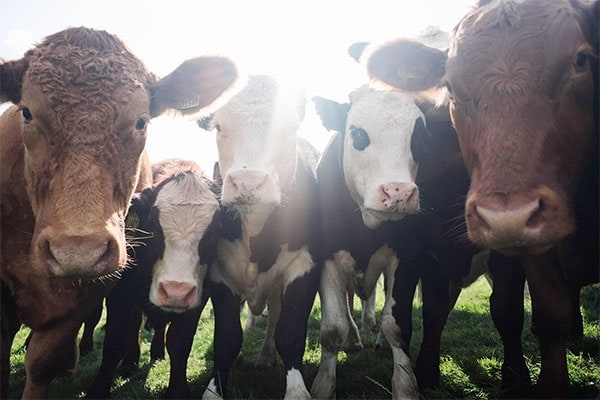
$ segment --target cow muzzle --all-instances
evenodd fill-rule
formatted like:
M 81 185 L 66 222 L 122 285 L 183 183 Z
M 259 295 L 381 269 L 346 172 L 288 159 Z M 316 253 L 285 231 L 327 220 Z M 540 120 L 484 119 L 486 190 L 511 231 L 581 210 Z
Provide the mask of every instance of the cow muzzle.
M 226 175 L 223 186 L 222 199 L 223 204 L 234 205 L 249 205 L 271 205 L 276 206 L 280 203 L 281 195 L 269 174 L 262 171 L 239 169 L 241 170 L 232 171 Z
M 75 236 L 56 233 L 51 227 L 47 227 L 40 234 L 33 248 L 33 254 L 34 264 L 46 269 L 50 276 L 57 278 L 80 278 L 89 279 L 109 274 L 118 270 L 124 263 L 126 259 L 121 260 L 117 239 L 108 232 L 79 236 Z
M 574 228 L 574 220 L 567 206 L 566 201 L 550 188 L 544 186 L 539 188 L 525 192 L 504 194 L 499 193 L 483 196 L 473 193 L 469 195 L 466 205 L 466 218 L 469 238 L 476 244 L 482 247 L 495 249 L 509 255 L 516 255 L 522 253 L 538 254 L 546 251 L 550 248 L 559 240 L 573 232 Z
M 188 282 L 170 281 L 163 281 L 158 283 L 155 294 L 150 298 L 152 302 L 166 311 L 179 312 L 183 312 L 198 306 L 199 302 L 199 294 L 197 285 Z

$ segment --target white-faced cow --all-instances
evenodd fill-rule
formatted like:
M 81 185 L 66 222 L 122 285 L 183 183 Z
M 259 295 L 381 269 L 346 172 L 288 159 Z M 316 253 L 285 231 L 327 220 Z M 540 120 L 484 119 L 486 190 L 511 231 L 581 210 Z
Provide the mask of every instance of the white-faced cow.
M 346 301 L 345 288 L 352 281 L 359 286 L 357 292 L 368 298 L 382 270 L 387 277 L 386 300 L 382 314 L 382 331 L 392 349 L 394 360 L 392 386 L 394 398 L 418 398 L 418 388 L 432 387 L 439 383 L 439 352 L 441 333 L 456 297 L 450 297 L 450 279 L 458 282 L 469 270 L 476 247 L 466 243 L 455 230 L 457 216 L 462 216 L 461 197 L 465 195 L 469 182 L 461 157 L 456 136 L 451 126 L 447 111 L 419 101 L 416 95 L 366 86 L 362 86 L 350 94 L 350 103 L 342 104 L 320 98 L 314 100 L 325 127 L 336 132 L 325 151 L 317 169 L 322 208 L 324 261 L 320 290 L 323 320 L 321 327 L 322 360 L 311 391 L 314 398 L 329 398 L 335 391 L 336 360 L 339 351 L 354 329 Z M 412 331 L 412 303 L 418 279 L 422 281 L 424 310 L 424 336 L 414 375 L 408 352 Z
M 319 243 L 319 210 L 315 167 L 319 156 L 317 150 L 297 135 L 304 115 L 305 100 L 286 91 L 271 77 L 263 75 L 249 77 L 247 86 L 214 114 L 213 124 L 216 129 L 220 170 L 223 181 L 221 202 L 223 206 L 230 207 L 229 219 L 223 219 L 223 239 L 219 242 L 217 266 L 209 271 L 209 277 L 214 283 L 211 296 L 215 314 L 214 367 L 211 379 L 203 397 L 208 398 L 223 396 L 231 364 L 238 354 L 243 340 L 240 319 L 240 301 L 245 298 L 252 312 L 258 316 L 268 304 L 269 318 L 267 337 L 259 359 L 260 363 L 273 363 L 275 346 L 283 361 L 287 375 L 285 398 L 310 398 L 302 374 L 302 360 L 306 339 L 308 319 L 318 287 L 320 272 L 316 250 Z
M 76 335 L 85 316 L 98 306 L 111 285 L 108 279 L 95 279 L 109 276 L 126 266 L 125 217 L 134 188 L 150 183 L 149 171 L 139 180 L 148 120 L 171 108 L 186 113 L 196 112 L 219 97 L 238 77 L 232 61 L 218 57 L 207 57 L 188 60 L 161 81 L 137 59 L 118 38 L 105 32 L 81 28 L 71 28 L 49 36 L 17 61 L 0 62 L 0 100 L 15 103 L 0 118 L 0 167 L 2 318 L 1 344 L 2 396 L 7 396 L 12 338 L 21 321 L 33 330 L 26 357 L 27 380 L 23 394 L 24 398 L 43 398 L 52 379 L 63 368 L 73 368 L 77 361 Z
M 452 33 L 448 53 L 416 43 L 403 40 L 388 43 L 372 54 L 368 66 L 371 76 L 394 86 L 404 89 L 409 81 L 421 87 L 446 86 L 449 92 L 450 112 L 457 131 L 466 166 L 472 179 L 465 206 L 468 237 L 479 246 L 495 249 L 501 253 L 517 256 L 523 268 L 519 278 L 504 278 L 507 293 L 497 295 L 497 276 L 506 272 L 502 267 L 491 271 L 494 275 L 494 293 L 491 304 L 492 316 L 504 342 L 503 384 L 519 380 L 529 383 L 529 372 L 524 362 L 520 340 L 522 325 L 522 288 L 525 275 L 531 292 L 533 315 L 541 350 L 541 369 L 537 384 L 538 394 L 544 397 L 569 397 L 569 379 L 566 361 L 566 340 L 578 313 L 578 294 L 581 286 L 598 280 L 599 239 L 598 112 L 598 45 L 599 1 L 545 1 L 541 0 L 503 1 L 483 1 L 463 18 Z
M 143 312 L 152 326 L 163 327 L 170 322 L 166 338 L 167 350 L 170 356 L 171 372 L 166 397 L 171 398 L 184 398 L 189 396 L 186 375 L 187 361 L 199 318 L 208 298 L 207 291 L 203 288 L 209 265 L 213 262 L 220 233 L 220 222 L 218 193 L 220 189 L 207 177 L 199 166 L 192 161 L 169 159 L 152 164 L 153 186 L 134 196 L 127 217 L 127 227 L 132 229 L 130 253 L 132 267 L 124 271 L 119 281 L 107 297 L 107 318 L 101 365 L 95 380 L 87 391 L 87 398 L 105 398 L 109 396 L 116 366 L 122 361 L 128 373 L 135 369 L 139 360 L 139 334 Z M 156 351 L 163 348 L 159 342 L 162 329 L 156 332 L 158 341 L 153 342 L 152 357 L 160 358 Z

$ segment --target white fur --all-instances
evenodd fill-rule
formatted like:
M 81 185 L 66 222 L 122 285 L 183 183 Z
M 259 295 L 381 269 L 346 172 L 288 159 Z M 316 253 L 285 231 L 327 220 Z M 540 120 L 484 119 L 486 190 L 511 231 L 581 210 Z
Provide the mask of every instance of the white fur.
M 215 383 L 214 378 L 211 378 L 207 387 L 202 396 L 202 400 L 217 400 L 222 399 L 222 397 L 218 395 L 217 388 L 216 384 Z
M 286 380 L 286 391 L 284 399 L 290 400 L 294 399 L 312 399 L 306 387 L 301 373 L 297 369 L 293 368 L 287 371 Z
M 153 278 L 150 293 L 150 301 L 158 306 L 157 293 L 159 284 L 166 281 L 183 282 L 198 286 L 197 298 L 192 307 L 197 306 L 200 300 L 202 286 L 207 270 L 208 265 L 201 265 L 198 254 L 198 245 L 219 207 L 218 201 L 208 185 L 201 177 L 193 174 L 186 174 L 183 178 L 166 183 L 158 193 L 155 205 L 159 210 L 159 221 L 165 237 L 165 247 L 163 257 L 156 261 L 153 268 Z
M 350 95 L 352 105 L 347 118 L 344 148 L 343 167 L 346 184 L 353 199 L 360 208 L 365 225 L 371 228 L 377 228 L 383 221 L 400 219 L 406 215 L 401 212 L 392 213 L 381 211 L 381 203 L 379 195 L 379 187 L 390 182 L 410 183 L 414 184 L 417 172 L 417 165 L 411 153 L 411 141 L 416 119 L 420 117 L 426 122 L 423 114 L 415 103 L 414 97 L 399 92 L 380 90 L 367 86 L 361 86 Z M 364 150 L 360 151 L 354 148 L 350 130 L 352 126 L 364 129 L 369 135 L 370 143 Z

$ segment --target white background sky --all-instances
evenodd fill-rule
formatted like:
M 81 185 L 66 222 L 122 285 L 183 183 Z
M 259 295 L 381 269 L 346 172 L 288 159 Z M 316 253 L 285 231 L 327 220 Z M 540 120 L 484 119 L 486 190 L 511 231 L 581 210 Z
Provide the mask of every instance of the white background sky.
M 20 58 L 27 49 L 48 35 L 68 27 L 83 26 L 106 30 L 119 36 L 138 57 L 154 72 L 160 76 L 166 75 L 187 58 L 205 54 L 229 55 L 244 71 L 251 73 L 270 73 L 291 84 L 304 87 L 308 101 L 314 94 L 346 102 L 348 92 L 364 80 L 363 70 L 347 55 L 346 48 L 355 41 L 379 41 L 401 36 L 414 36 L 428 26 L 437 26 L 446 31 L 451 30 L 475 0 L 305 0 L 301 1 L 275 0 L 188 0 L 152 1 L 114 0 L 3 0 L 0 6 L 0 59 L 9 60 Z M 216 156 L 214 135 L 202 131 L 193 123 L 183 118 L 161 117 L 151 122 L 147 147 L 152 158 L 181 157 L 195 159 L 209 169 Z M 328 133 L 322 131 L 313 114 L 313 106 L 310 100 L 307 104 L 308 126 L 307 137 L 320 148 L 328 141 Z

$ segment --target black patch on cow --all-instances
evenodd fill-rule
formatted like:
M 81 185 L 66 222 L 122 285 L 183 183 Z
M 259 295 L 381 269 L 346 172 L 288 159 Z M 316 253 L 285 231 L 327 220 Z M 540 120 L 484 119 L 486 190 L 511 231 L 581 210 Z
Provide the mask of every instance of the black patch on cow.
M 356 150 L 361 151 L 365 149 L 369 146 L 370 142 L 369 135 L 364 129 L 353 126 L 351 126 L 349 130 L 352 140 L 353 146 Z

